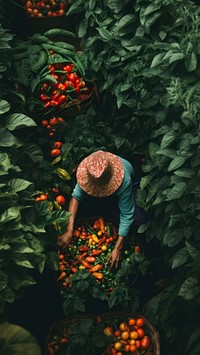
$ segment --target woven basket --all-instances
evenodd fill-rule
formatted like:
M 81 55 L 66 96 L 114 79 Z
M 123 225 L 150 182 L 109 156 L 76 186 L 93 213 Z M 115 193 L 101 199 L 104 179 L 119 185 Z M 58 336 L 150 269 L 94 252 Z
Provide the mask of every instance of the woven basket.
M 137 318 L 142 318 L 145 322 L 144 328 L 145 334 L 149 336 L 151 340 L 152 346 L 152 351 L 150 352 L 144 350 L 136 353 L 139 355 L 151 355 L 160 355 L 160 344 L 159 333 L 150 322 L 146 316 L 139 314 L 134 314 L 130 312 L 111 312 L 113 313 L 93 314 L 80 314 L 74 317 L 73 317 L 59 321 L 52 325 L 46 340 L 45 349 L 45 355 L 51 354 L 48 345 L 54 342 L 56 343 L 56 339 L 60 338 L 67 335 L 67 331 L 70 326 L 74 324 L 78 324 L 82 321 L 90 319 L 94 322 L 92 322 L 91 330 L 95 332 L 95 327 L 98 322 L 103 322 L 103 327 L 106 326 L 114 327 L 121 322 L 125 322 L 128 318 L 132 317 Z M 112 354 L 108 351 L 100 349 L 95 347 L 93 352 L 88 353 L 81 353 L 81 355 L 107 355 Z M 66 344 L 58 351 L 59 355 L 65 355 L 66 353 L 67 346 Z M 69 353 L 72 355 L 80 355 L 80 353 Z

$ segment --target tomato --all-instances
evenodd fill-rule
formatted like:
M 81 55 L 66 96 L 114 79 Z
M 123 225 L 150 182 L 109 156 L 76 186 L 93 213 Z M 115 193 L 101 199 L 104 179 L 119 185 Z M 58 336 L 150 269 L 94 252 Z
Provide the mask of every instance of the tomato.
M 128 327 L 126 323 L 125 322 L 121 322 L 123 323 L 120 323 L 119 328 L 121 331 L 124 331 L 128 329 Z
M 58 89 L 62 91 L 65 91 L 66 88 L 64 84 L 60 83 L 58 85 Z
M 120 330 L 116 330 L 114 333 L 114 335 L 116 338 L 120 336 L 121 332 Z
M 113 329 L 111 327 L 107 326 L 106 328 L 105 326 L 103 333 L 108 336 L 112 335 L 113 333 Z
M 136 339 L 134 340 L 138 339 L 138 333 L 136 331 L 132 331 L 131 333 L 130 331 L 130 338 L 132 339 Z
M 143 318 L 138 318 L 136 321 L 136 326 L 138 326 L 138 328 L 144 327 L 142 326 L 146 323 L 145 322 Z
M 50 119 L 50 125 L 52 126 L 57 124 L 58 123 L 58 119 L 55 117 L 54 117 Z
M 61 150 L 56 148 L 57 149 L 52 149 L 51 152 L 51 157 L 56 157 L 60 155 L 61 154 Z
M 43 127 L 47 127 L 49 123 L 48 120 L 43 120 L 42 119 L 41 124 Z
M 137 349 L 140 349 L 141 347 L 141 341 L 140 340 L 136 340 L 135 344 Z
M 78 231 L 74 231 L 73 236 L 75 237 L 79 237 L 80 235 L 80 231 L 76 230 Z
M 58 122 L 64 122 L 64 118 L 60 117 L 56 118 L 58 119 Z
M 128 321 L 128 324 L 131 325 L 135 325 L 136 322 L 134 318 L 130 318 Z
M 121 342 L 118 341 L 113 344 L 115 345 L 113 345 L 115 350 L 119 350 L 123 347 L 122 346 Z
M 69 65 L 64 66 L 63 70 L 69 72 L 67 73 L 71 73 L 71 72 L 74 67 L 74 65 L 73 64 L 69 64 Z
M 60 149 L 62 146 L 62 142 L 58 141 L 54 143 L 54 148 L 56 148 Z
M 61 104 L 67 101 L 67 99 L 66 95 L 60 95 L 58 99 L 58 103 Z
M 125 340 L 127 340 L 129 337 L 129 332 L 127 331 L 123 331 L 121 334 L 121 338 Z
M 49 52 L 52 56 L 54 53 L 54 51 L 53 50 L 49 50 Z
M 40 196 L 40 200 L 47 200 L 48 199 L 48 195 L 44 194 L 41 194 Z
M 150 338 L 148 336 L 144 336 L 143 340 L 142 338 L 141 341 L 141 348 L 145 350 L 148 350 L 150 348 L 151 344 Z
M 129 347 L 129 351 L 130 353 L 134 353 L 138 350 L 137 349 L 135 345 L 130 345 Z
M 138 337 L 141 338 L 143 338 L 145 334 L 145 332 L 143 328 L 138 328 L 137 333 L 138 333 Z
M 64 196 L 62 195 L 58 195 L 56 198 L 56 202 L 60 205 L 64 205 L 66 201 Z
M 55 187 L 53 187 L 52 190 L 53 192 L 59 194 L 59 189 Z

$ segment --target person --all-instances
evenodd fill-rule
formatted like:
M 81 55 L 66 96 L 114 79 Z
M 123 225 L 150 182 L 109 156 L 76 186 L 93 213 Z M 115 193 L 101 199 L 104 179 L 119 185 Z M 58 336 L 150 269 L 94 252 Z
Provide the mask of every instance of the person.
M 77 168 L 76 175 L 77 182 L 71 196 L 68 210 L 71 214 L 68 220 L 66 231 L 58 237 L 57 245 L 61 248 L 65 250 L 68 246 L 73 237 L 73 233 L 75 220 L 79 206 L 79 203 L 83 201 L 85 197 L 89 195 L 97 198 L 101 198 L 109 196 L 117 196 L 118 200 L 119 214 L 119 219 L 118 238 L 112 251 L 107 260 L 110 264 L 110 268 L 115 267 L 117 268 L 121 257 L 121 250 L 123 246 L 124 240 L 128 235 L 134 220 L 135 205 L 133 191 L 133 185 L 132 181 L 134 174 L 134 170 L 130 162 L 125 159 L 114 154 L 106 151 L 99 150 L 89 155 L 81 161 Z

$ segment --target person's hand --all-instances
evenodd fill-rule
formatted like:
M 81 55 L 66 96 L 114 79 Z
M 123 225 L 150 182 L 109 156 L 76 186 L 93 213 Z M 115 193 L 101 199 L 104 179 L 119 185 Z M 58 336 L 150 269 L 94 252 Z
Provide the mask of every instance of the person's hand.
M 109 263 L 110 263 L 110 268 L 114 267 L 117 268 L 118 268 L 119 262 L 121 258 L 121 249 L 115 247 L 111 253 L 108 257 L 106 262 Z
M 73 233 L 73 231 L 67 231 L 65 232 L 61 235 L 58 236 L 57 245 L 64 250 L 66 250 L 72 239 Z

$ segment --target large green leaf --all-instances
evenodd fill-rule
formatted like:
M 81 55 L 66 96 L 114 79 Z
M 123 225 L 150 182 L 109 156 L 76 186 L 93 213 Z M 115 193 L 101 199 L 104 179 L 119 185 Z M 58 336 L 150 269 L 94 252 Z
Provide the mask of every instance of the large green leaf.
M 187 278 L 182 285 L 179 292 L 179 296 L 181 296 L 186 300 L 190 300 L 194 299 L 197 295 L 200 295 L 200 286 L 197 278 L 192 276 L 191 276 Z
M 7 287 L 8 282 L 8 278 L 6 274 L 6 273 L 1 270 L 0 271 L 0 291 L 1 291 Z
M 185 264 L 188 259 L 189 255 L 186 247 L 181 248 L 183 249 L 178 250 L 176 254 L 173 256 L 172 265 L 172 269 L 179 267 Z
M 31 333 L 20 326 L 5 322 L 0 325 L 0 351 L 1 355 L 41 355 L 41 351 L 36 339 L 35 338 Z
M 34 120 L 26 115 L 18 113 L 14 113 L 7 116 L 5 124 L 7 129 L 11 131 L 24 127 L 32 127 L 37 126 L 37 125 Z
M 4 228 L 3 224 L 7 223 L 13 220 L 17 221 L 21 219 L 20 207 L 18 206 L 14 206 L 16 207 L 11 207 L 5 211 L 0 215 L 0 227 Z
M 18 179 L 12 179 L 9 181 L 9 185 L 13 193 L 14 191 L 15 193 L 26 189 L 31 185 L 32 185 L 32 182 L 22 179 L 16 178 Z
M 169 201 L 181 198 L 184 193 L 185 193 L 187 185 L 186 182 L 179 182 L 181 183 L 177 183 L 172 189 L 167 189 L 164 191 L 165 197 L 165 201 Z
M 17 138 L 10 132 L 5 128 L 0 128 L 0 137 L 1 135 L 0 143 L 0 147 L 11 147 L 15 146 L 16 148 L 22 146 L 22 144 L 18 138 Z
M 0 115 L 1 115 L 9 111 L 10 109 L 10 105 L 7 101 L 3 100 L 0 99 Z
M 25 151 L 26 153 L 33 162 L 38 163 L 43 161 L 43 153 L 41 147 L 39 145 L 33 144 L 29 143 L 31 144 L 28 144 L 24 145 Z

